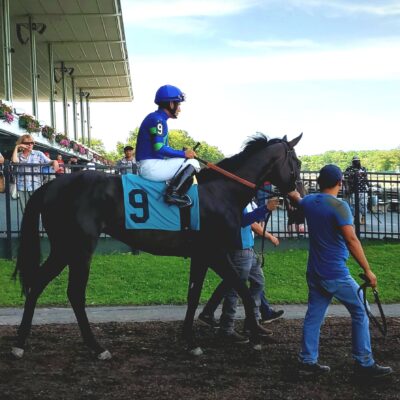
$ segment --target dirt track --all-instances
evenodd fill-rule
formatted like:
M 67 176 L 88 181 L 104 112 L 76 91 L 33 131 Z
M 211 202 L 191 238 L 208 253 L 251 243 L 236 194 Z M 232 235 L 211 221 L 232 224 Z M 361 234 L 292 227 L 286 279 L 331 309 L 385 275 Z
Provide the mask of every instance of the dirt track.
M 110 361 L 99 361 L 83 347 L 77 325 L 50 325 L 34 327 L 25 356 L 22 360 L 14 360 L 9 352 L 15 335 L 15 327 L 0 327 L 0 400 L 45 399 L 215 399 L 309 399 L 400 399 L 400 320 L 389 318 L 389 335 L 385 343 L 376 330 L 372 329 L 373 347 L 377 361 L 393 367 L 396 373 L 390 378 L 376 384 L 355 380 L 352 374 L 352 361 L 350 355 L 350 318 L 328 318 L 322 330 L 321 343 L 321 362 L 329 364 L 333 370 L 328 376 L 306 380 L 299 377 L 296 368 L 296 356 L 301 335 L 301 320 L 280 320 L 271 325 L 275 333 L 273 339 L 265 343 L 261 352 L 254 351 L 247 345 L 223 345 L 209 328 L 197 326 L 196 331 L 205 354 L 197 358 L 190 357 L 183 349 L 179 338 L 180 326 L 179 322 L 129 323 L 110 323 L 94 325 L 96 334 L 101 341 L 114 355 Z

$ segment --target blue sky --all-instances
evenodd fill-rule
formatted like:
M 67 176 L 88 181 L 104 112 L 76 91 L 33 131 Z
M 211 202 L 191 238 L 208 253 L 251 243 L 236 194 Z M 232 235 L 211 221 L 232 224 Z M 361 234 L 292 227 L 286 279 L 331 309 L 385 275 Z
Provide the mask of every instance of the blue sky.
M 188 95 L 179 119 L 170 121 L 170 129 L 185 129 L 193 137 L 217 146 L 226 154 L 236 153 L 245 139 L 259 130 L 275 138 L 286 134 L 291 138 L 303 131 L 305 135 L 298 147 L 298 154 L 315 154 L 330 150 L 392 149 L 400 146 L 400 1 L 310 0 L 121 0 L 135 100 L 132 104 L 115 104 L 115 113 L 121 113 L 117 121 L 104 121 L 105 106 L 92 104 L 93 136 L 103 139 L 108 149 L 114 149 L 117 140 L 124 141 L 129 131 L 140 125 L 143 118 L 156 108 L 153 101 L 156 88 L 167 83 L 178 86 Z

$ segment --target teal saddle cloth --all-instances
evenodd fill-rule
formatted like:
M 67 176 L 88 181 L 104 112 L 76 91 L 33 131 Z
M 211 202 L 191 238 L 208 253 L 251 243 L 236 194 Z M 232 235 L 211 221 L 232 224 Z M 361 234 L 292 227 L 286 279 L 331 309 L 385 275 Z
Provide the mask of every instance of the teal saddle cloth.
M 178 207 L 174 205 L 169 205 L 164 202 L 164 195 L 166 188 L 166 182 L 154 182 L 143 178 L 134 174 L 124 174 L 122 178 L 125 215 L 125 225 L 126 229 L 152 229 L 156 230 L 181 231 L 180 211 Z M 187 193 L 192 200 L 192 205 L 190 210 L 191 230 L 200 230 L 198 184 L 192 186 Z

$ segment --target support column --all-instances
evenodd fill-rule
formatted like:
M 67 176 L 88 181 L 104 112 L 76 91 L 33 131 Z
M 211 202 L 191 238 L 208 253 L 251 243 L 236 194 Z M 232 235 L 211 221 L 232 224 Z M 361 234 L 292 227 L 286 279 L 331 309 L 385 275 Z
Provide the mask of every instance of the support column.
M 89 102 L 90 93 L 87 93 L 86 96 L 86 112 L 87 126 L 88 142 L 88 146 L 91 147 L 91 135 L 90 116 L 90 100 Z
M 49 70 L 49 80 L 50 94 L 49 98 L 50 104 L 50 115 L 51 125 L 55 130 L 56 128 L 56 120 L 55 101 L 54 97 L 55 91 L 55 81 L 54 64 L 54 60 L 53 47 L 52 43 L 48 43 L 48 48 Z
M 11 46 L 10 29 L 9 0 L 2 0 L 2 36 L 3 54 L 4 92 L 5 100 L 12 102 L 12 73 L 11 56 L 12 50 Z
M 76 91 L 75 80 L 74 76 L 71 75 L 71 83 L 72 97 L 73 117 L 74 141 L 78 140 L 77 118 L 76 99 Z
M 85 144 L 85 120 L 84 115 L 85 117 L 84 110 L 84 105 L 83 101 L 84 93 L 81 88 L 79 91 L 80 103 L 80 107 L 81 125 L 81 136 L 82 144 Z
M 34 29 L 36 29 L 36 26 L 34 26 L 32 20 L 32 16 L 28 16 L 28 24 L 30 44 L 30 57 L 31 79 L 32 101 L 32 113 L 38 120 L 38 96 L 37 77 L 38 79 L 37 70 L 36 47 L 36 39 Z
M 64 132 L 67 137 L 68 135 L 69 130 L 68 125 L 68 107 L 67 88 L 66 79 L 65 77 L 66 71 L 64 62 L 61 62 L 62 85 L 63 105 L 63 110 L 64 128 Z

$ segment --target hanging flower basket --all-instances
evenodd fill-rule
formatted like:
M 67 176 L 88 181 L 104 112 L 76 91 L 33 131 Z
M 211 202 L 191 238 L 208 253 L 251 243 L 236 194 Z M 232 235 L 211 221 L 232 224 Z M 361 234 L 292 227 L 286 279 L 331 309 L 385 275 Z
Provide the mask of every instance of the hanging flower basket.
M 12 108 L 4 103 L 0 100 L 0 119 L 3 119 L 5 122 L 10 123 L 14 120 L 14 116 L 12 113 Z
M 28 132 L 30 133 L 35 132 L 40 132 L 41 130 L 40 124 L 38 120 L 36 120 L 30 115 L 26 114 L 22 114 L 19 118 L 19 126 L 24 129 Z
M 55 134 L 55 129 L 47 125 L 46 125 L 42 127 L 41 132 L 42 136 L 46 138 L 51 142 L 55 141 L 54 140 Z
M 69 148 L 70 146 L 70 139 L 65 135 L 61 133 L 55 135 L 55 140 L 60 146 Z
M 86 154 L 86 148 L 84 146 L 80 145 L 78 145 L 78 148 L 79 154 L 84 155 Z
M 79 144 L 76 142 L 73 141 L 71 142 L 73 146 L 72 147 L 74 152 L 79 152 Z

